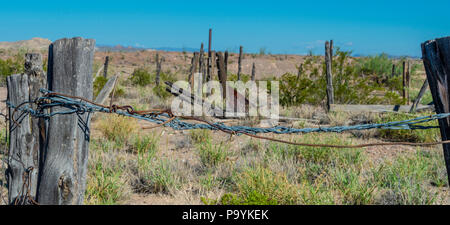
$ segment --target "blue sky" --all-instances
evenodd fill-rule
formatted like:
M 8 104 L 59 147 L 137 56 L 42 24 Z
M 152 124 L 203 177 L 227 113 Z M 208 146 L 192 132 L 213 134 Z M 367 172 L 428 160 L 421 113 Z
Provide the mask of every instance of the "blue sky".
M 393 55 L 403 55 L 420 56 L 420 43 L 433 38 L 450 35 L 450 0 L 421 1 L 415 0 L 338 1 L 319 0 L 299 1 L 236 1 L 232 0 L 224 1 L 140 1 L 130 0 L 124 1 L 104 0 L 78 1 L 24 1 L 2 1 L 0 9 L 0 41 L 13 41 L 29 39 L 33 37 L 42 37 L 55 40 L 60 38 L 78 36 L 96 39 L 98 45 L 130 45 L 150 48 L 155 47 L 198 48 L 201 42 L 207 43 L 209 27 L 213 29 L 213 49 L 236 51 L 239 45 L 243 45 L 246 52 L 259 52 L 259 48 L 266 48 L 269 53 L 305 54 L 310 50 L 317 54 L 323 54 L 323 41 L 333 39 L 336 44 L 347 50 L 352 50 L 356 54 L 375 54 L 383 52 Z

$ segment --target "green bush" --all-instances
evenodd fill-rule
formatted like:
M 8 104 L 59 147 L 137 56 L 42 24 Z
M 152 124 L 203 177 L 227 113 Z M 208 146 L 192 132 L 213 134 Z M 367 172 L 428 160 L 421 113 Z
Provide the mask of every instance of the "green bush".
M 400 76 L 390 78 L 391 71 L 393 62 L 385 54 L 357 59 L 352 62 L 350 59 L 351 51 L 342 51 L 337 47 L 333 61 L 332 69 L 334 96 L 335 103 L 344 104 L 398 104 L 403 103 L 400 93 L 402 86 L 402 81 Z M 322 103 L 326 97 L 326 72 L 325 63 L 319 59 L 321 57 L 311 55 L 307 57 L 303 64 L 303 68 L 299 76 L 293 74 L 287 73 L 276 80 L 280 81 L 280 104 L 285 107 L 298 105 L 307 103 L 316 105 Z M 380 97 L 374 94 L 376 90 L 377 92 L 385 93 L 385 97 Z M 396 70 L 402 70 L 398 65 Z
M 134 85 L 145 86 L 149 84 L 154 80 L 152 76 L 146 69 L 142 68 L 139 68 L 134 70 L 130 78 L 129 78 L 132 84 Z
M 1 78 L 0 85 L 5 85 L 6 83 L 6 77 L 15 74 L 19 74 L 24 72 L 24 64 L 25 60 L 24 57 L 24 53 L 20 52 L 13 57 L 5 60 L 0 59 L 0 74 Z

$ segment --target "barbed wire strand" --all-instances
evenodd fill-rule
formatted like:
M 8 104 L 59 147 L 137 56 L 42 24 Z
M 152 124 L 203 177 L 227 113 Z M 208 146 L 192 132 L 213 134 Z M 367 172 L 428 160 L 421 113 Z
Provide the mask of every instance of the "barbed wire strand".
M 316 147 L 345 148 L 361 148 L 373 146 L 399 145 L 426 146 L 450 143 L 450 141 L 442 141 L 421 143 L 405 142 L 382 142 L 352 145 L 341 145 L 319 144 L 301 143 L 257 135 L 259 133 L 289 134 L 321 132 L 335 132 L 339 133 L 352 130 L 385 129 L 432 129 L 439 126 L 423 126 L 418 124 L 449 117 L 450 113 L 445 113 L 419 117 L 401 121 L 396 121 L 378 124 L 362 124 L 350 126 L 321 127 L 317 128 L 297 128 L 277 126 L 270 128 L 262 128 L 243 126 L 227 126 L 222 123 L 213 123 L 197 117 L 185 116 L 175 116 L 170 109 L 153 109 L 138 111 L 134 110 L 132 106 L 128 105 L 121 106 L 115 105 L 111 102 L 109 106 L 96 103 L 85 98 L 41 89 L 44 95 L 33 102 L 24 102 L 20 107 L 16 107 L 9 103 L 8 106 L 15 108 L 14 112 L 18 110 L 25 111 L 36 117 L 49 117 L 61 114 L 65 114 L 93 112 L 114 113 L 120 115 L 148 121 L 158 125 L 142 128 L 145 129 L 151 129 L 162 126 L 167 126 L 176 130 L 205 129 L 218 130 L 233 135 L 246 135 L 255 138 L 278 142 L 292 145 Z M 68 111 L 55 111 L 48 113 L 44 113 L 42 109 L 54 107 L 56 106 L 65 107 Z M 27 103 L 32 104 L 38 104 L 38 110 L 34 110 L 27 106 Z M 193 120 L 202 123 L 189 123 L 178 120 L 181 119 Z

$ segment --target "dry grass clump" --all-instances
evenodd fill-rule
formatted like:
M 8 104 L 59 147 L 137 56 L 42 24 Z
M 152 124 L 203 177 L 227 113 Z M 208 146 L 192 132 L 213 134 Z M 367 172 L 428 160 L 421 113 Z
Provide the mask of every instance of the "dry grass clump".
M 132 135 L 136 134 L 138 126 L 136 119 L 131 118 L 117 115 L 113 114 L 107 114 L 100 118 L 96 127 L 102 134 L 106 139 L 112 141 L 116 142 L 120 147 L 127 143 Z

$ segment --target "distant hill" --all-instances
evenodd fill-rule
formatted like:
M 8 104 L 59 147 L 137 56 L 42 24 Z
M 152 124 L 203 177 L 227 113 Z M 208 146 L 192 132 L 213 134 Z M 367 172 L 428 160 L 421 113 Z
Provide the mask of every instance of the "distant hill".
M 106 52 L 127 52 L 144 51 L 142 50 L 149 51 L 156 51 L 154 50 L 160 51 L 177 52 L 181 52 L 185 51 L 188 52 L 192 52 L 199 51 L 199 49 L 193 48 L 184 48 L 168 47 L 148 48 L 137 47 L 129 46 L 125 47 L 120 45 L 113 46 L 105 45 L 97 45 L 96 48 L 97 51 Z
M 51 43 L 50 39 L 46 39 L 37 37 L 35 38 L 30 39 L 32 40 L 24 40 L 13 42 L 0 42 L 0 49 L 12 49 L 16 50 L 20 49 L 35 50 L 48 50 L 48 48 Z

